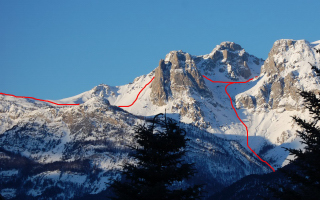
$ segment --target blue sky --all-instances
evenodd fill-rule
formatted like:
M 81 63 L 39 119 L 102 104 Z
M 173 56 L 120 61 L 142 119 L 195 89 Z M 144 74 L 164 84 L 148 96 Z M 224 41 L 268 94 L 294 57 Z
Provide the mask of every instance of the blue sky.
M 319 12 L 320 0 L 263 1 L 253 0 L 234 1 L 228 0 L 219 1 L 185 0 L 140 1 L 76 0 L 61 1 L 37 0 L 28 1 L 8 0 L 0 0 L 0 67 L 1 71 L 0 86 L 0 92 L 23 96 L 28 96 L 44 99 L 59 99 L 73 96 L 88 90 L 101 83 L 117 86 L 129 83 L 136 77 L 148 73 L 157 67 L 159 60 L 164 58 L 167 53 L 172 50 L 182 50 L 193 55 L 201 55 L 210 53 L 214 47 L 224 41 L 232 41 L 238 43 L 249 53 L 266 60 L 269 51 L 276 40 L 281 39 L 305 39 L 311 42 L 320 39 Z

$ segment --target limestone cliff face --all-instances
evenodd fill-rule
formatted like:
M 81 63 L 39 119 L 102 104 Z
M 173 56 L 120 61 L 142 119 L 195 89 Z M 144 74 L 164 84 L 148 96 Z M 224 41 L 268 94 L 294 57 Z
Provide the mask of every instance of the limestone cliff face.
M 309 42 L 302 40 L 297 41 L 287 39 L 289 40 L 279 40 L 275 42 L 264 64 L 261 69 L 261 77 L 262 84 L 257 84 L 255 91 L 255 94 L 242 94 L 237 98 L 238 106 L 242 106 L 245 108 L 260 108 L 275 109 L 282 108 L 286 110 L 299 110 L 301 106 L 297 106 L 301 100 L 299 93 L 299 90 L 317 90 L 313 86 L 317 81 L 315 74 L 311 69 L 310 63 L 316 63 L 316 55 L 313 51 L 312 46 Z
M 210 103 L 214 99 L 211 91 L 207 87 L 204 81 L 201 73 L 196 66 L 193 58 L 190 54 L 179 51 L 173 51 L 166 55 L 166 60 L 160 60 L 159 65 L 155 70 L 155 78 L 151 84 L 151 92 L 150 97 L 153 104 L 157 106 L 167 106 L 167 112 L 178 113 L 183 117 L 187 117 L 200 126 L 205 126 L 204 116 L 199 99 L 207 98 Z
M 192 96 L 193 94 L 197 94 L 203 96 L 212 96 L 211 92 L 207 88 L 201 74 L 197 68 L 194 61 L 190 55 L 181 51 L 172 51 L 166 56 L 166 60 L 160 60 L 159 65 L 155 71 L 155 78 L 151 85 L 152 92 L 151 93 L 151 98 L 154 104 L 160 106 L 165 105 L 169 100 L 178 99 L 187 95 Z

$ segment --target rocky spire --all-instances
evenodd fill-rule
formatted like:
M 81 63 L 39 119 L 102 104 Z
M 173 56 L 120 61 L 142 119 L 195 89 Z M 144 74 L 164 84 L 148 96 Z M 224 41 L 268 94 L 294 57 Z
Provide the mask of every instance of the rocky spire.
M 168 100 L 175 98 L 179 98 L 186 94 L 190 94 L 197 93 L 203 95 L 210 95 L 211 93 L 207 88 L 201 74 L 197 68 L 193 59 L 191 55 L 187 53 L 180 51 L 172 51 L 167 55 L 165 60 L 160 60 L 159 65 L 155 71 L 155 78 L 151 85 L 152 90 L 151 94 L 151 98 L 154 104 L 160 106 L 165 105 Z
M 159 66 L 155 69 L 155 77 L 151 85 L 152 92 L 151 93 L 151 98 L 154 104 L 160 106 L 165 105 L 166 101 L 167 103 L 168 98 L 171 93 L 171 91 L 170 87 L 168 87 L 170 79 L 170 73 L 168 73 L 169 68 L 165 63 L 163 59 L 162 58 L 159 62 Z

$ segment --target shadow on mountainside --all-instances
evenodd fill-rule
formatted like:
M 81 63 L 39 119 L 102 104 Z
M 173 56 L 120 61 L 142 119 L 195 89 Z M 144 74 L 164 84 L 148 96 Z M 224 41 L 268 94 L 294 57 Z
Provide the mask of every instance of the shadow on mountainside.
M 39 153 L 48 152 L 60 145 L 63 139 L 56 136 L 53 128 L 44 124 L 32 123 L 27 123 L 14 127 L 0 135 L 0 140 L 2 143 L 0 150 L 0 164 L 3 171 L 17 170 L 17 175 L 6 177 L 0 181 L 2 188 L 12 188 L 16 189 L 17 199 L 28 194 L 36 188 L 42 188 L 43 192 L 40 196 L 33 196 L 29 195 L 27 199 L 37 199 L 41 196 L 51 198 L 58 194 L 71 193 L 77 194 L 81 197 L 94 192 L 91 188 L 95 188 L 94 184 L 103 178 L 115 176 L 118 172 L 112 170 L 106 171 L 92 164 L 98 161 L 99 156 L 107 156 L 110 161 L 114 161 L 118 158 L 128 154 L 128 148 L 125 148 L 126 143 L 122 143 L 124 138 L 128 138 L 132 136 L 120 129 L 113 133 L 106 136 L 114 136 L 116 140 L 106 139 L 87 140 L 82 138 L 65 143 L 63 151 L 58 153 L 62 155 L 61 160 L 48 163 L 40 163 L 30 155 L 42 155 Z M 230 135 L 237 139 L 231 140 L 226 139 L 224 134 L 219 134 L 209 133 L 189 124 L 179 123 L 187 131 L 187 136 L 190 140 L 186 160 L 188 162 L 196 163 L 196 167 L 198 172 L 195 177 L 186 182 L 191 184 L 206 183 L 207 197 L 221 191 L 226 187 L 246 176 L 252 174 L 262 174 L 272 171 L 266 164 L 261 162 L 247 147 L 240 144 L 241 142 L 246 140 L 246 136 Z M 65 177 L 80 176 L 86 177 L 85 182 L 81 184 L 66 181 Z M 267 145 L 256 153 L 272 165 L 273 160 L 268 160 L 263 156 L 273 147 Z M 250 141 L 254 142 L 256 140 L 260 142 L 266 140 L 258 136 L 250 136 Z M 175 119 L 179 118 L 179 114 L 167 114 L 168 117 Z M 72 161 L 68 160 L 75 155 L 83 155 Z M 153 118 L 152 115 L 142 119 L 148 120 Z M 49 175 L 54 173 L 55 177 L 51 178 Z M 20 152 L 24 152 L 23 157 Z M 92 151 L 94 155 L 89 154 Z

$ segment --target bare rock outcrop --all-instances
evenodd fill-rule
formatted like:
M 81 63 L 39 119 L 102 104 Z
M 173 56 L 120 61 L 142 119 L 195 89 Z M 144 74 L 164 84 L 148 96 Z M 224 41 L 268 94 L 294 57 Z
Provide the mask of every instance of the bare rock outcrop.
M 171 93 L 170 87 L 165 87 L 168 85 L 168 81 L 170 81 L 170 73 L 167 72 L 167 67 L 164 62 L 164 60 L 160 60 L 159 65 L 156 69 L 155 72 L 155 77 L 151 85 L 152 90 L 151 97 L 154 104 L 160 106 L 165 105 L 166 101 L 167 103 L 168 98 Z
M 172 51 L 166 56 L 166 60 L 160 60 L 159 65 L 155 71 L 155 78 L 151 85 L 152 90 L 151 94 L 151 98 L 154 104 L 160 106 L 164 105 L 171 99 L 180 98 L 187 94 L 198 94 L 204 96 L 212 95 L 208 88 L 206 86 L 202 76 L 195 64 L 195 63 L 190 54 L 179 51 Z
M 205 98 L 209 101 L 213 101 L 213 96 L 211 91 L 207 87 L 202 76 L 195 63 L 194 57 L 187 53 L 180 51 L 172 51 L 166 56 L 165 60 L 160 60 L 159 65 L 155 71 L 155 78 L 151 84 L 151 92 L 150 97 L 153 104 L 159 106 L 164 106 L 169 104 L 172 104 L 168 111 L 175 113 L 179 113 L 181 117 L 186 116 L 194 121 L 194 123 L 201 123 L 205 124 L 203 113 L 201 110 L 201 106 L 197 100 L 193 97 L 201 98 L 199 99 Z

